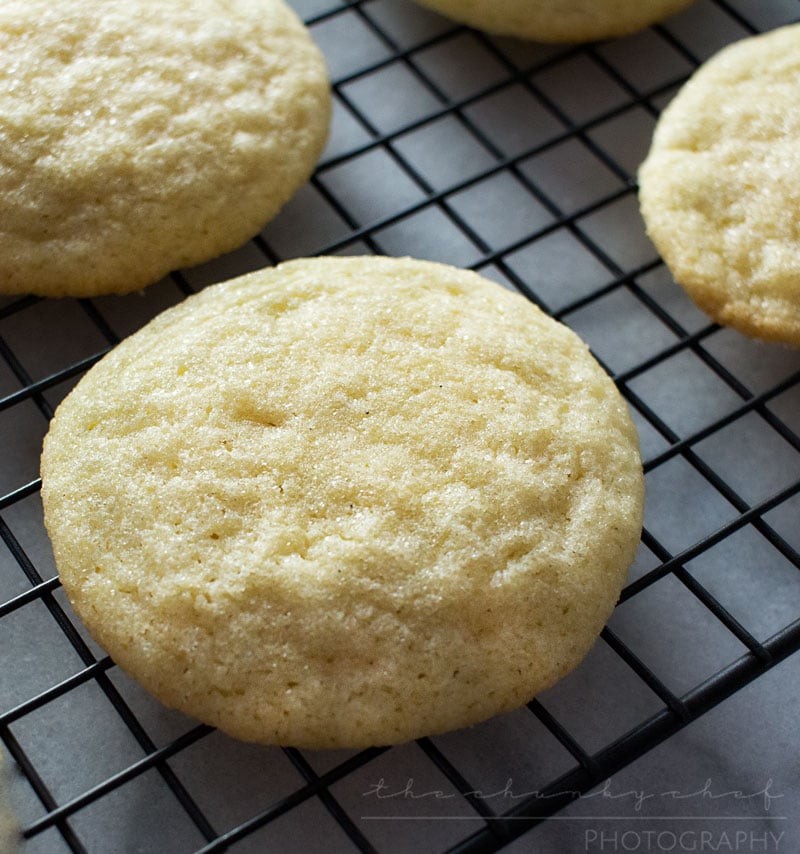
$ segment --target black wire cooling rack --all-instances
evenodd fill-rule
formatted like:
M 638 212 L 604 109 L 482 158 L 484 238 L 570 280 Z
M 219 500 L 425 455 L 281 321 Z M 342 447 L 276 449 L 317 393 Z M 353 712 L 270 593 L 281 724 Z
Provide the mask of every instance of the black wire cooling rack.
M 800 19 L 797 0 L 702 0 L 678 16 L 626 39 L 582 46 L 544 46 L 496 38 L 455 25 L 405 0 L 295 0 L 296 8 L 327 55 L 334 84 L 335 115 L 329 148 L 312 180 L 254 242 L 221 260 L 174 274 L 138 295 L 79 301 L 2 298 L 0 309 L 0 739 L 14 766 L 14 800 L 29 851 L 497 851 L 800 850 L 790 840 L 797 801 L 796 680 L 780 677 L 800 643 L 800 354 L 710 325 L 672 281 L 646 238 L 639 218 L 635 178 L 659 111 L 698 64 L 730 41 Z M 522 709 L 467 730 L 392 748 L 320 753 L 241 744 L 162 707 L 131 682 L 87 636 L 60 590 L 41 520 L 37 458 L 48 421 L 62 396 L 107 350 L 162 309 L 209 283 L 290 257 L 324 253 L 414 255 L 472 268 L 524 294 L 582 335 L 628 399 L 640 431 L 649 491 L 642 547 L 618 606 L 594 651 L 575 673 Z

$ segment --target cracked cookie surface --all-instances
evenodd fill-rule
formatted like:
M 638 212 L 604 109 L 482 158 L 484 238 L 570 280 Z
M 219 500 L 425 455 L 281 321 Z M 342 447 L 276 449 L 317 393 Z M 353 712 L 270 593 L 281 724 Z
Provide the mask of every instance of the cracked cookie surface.
M 256 234 L 309 176 L 327 138 L 331 97 L 324 62 L 304 25 L 282 0 L 133 0 L 124 4 L 105 0 L 11 0 L 0 7 L 0 292 L 82 296 L 139 290 L 175 268 L 196 264 L 237 247 Z
M 650 236 L 676 280 L 712 319 L 754 337 L 800 346 L 800 112 L 800 25 L 793 25 L 729 45 L 700 68 L 667 107 L 657 125 L 651 149 L 639 172 L 641 210 Z
M 78 614 L 116 661 L 163 701 L 243 739 L 308 747 L 349 747 L 397 742 L 466 725 L 520 705 L 572 669 L 588 651 L 616 602 L 640 535 L 643 485 L 636 433 L 619 392 L 576 335 L 519 296 L 470 272 L 412 259 L 366 258 L 302 259 L 213 286 L 158 317 L 99 362 L 60 405 L 46 440 L 42 462 L 44 512 L 62 582 Z

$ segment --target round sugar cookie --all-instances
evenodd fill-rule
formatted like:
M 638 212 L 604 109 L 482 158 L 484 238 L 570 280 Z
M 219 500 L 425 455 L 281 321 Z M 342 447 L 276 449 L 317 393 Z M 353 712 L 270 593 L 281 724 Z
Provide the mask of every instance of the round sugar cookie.
M 115 660 L 161 700 L 242 739 L 315 748 L 350 747 L 398 742 L 459 727 L 518 706 L 568 672 L 588 651 L 616 602 L 640 534 L 643 481 L 635 431 L 620 393 L 573 332 L 545 316 L 527 300 L 470 272 L 428 262 L 369 257 L 300 259 L 211 287 L 164 313 L 97 363 L 60 406 L 45 442 L 42 464 L 44 512 L 62 582 L 77 613 Z
M 114 0 L 8 0 L 0 5 L 0 292 L 82 296 L 133 291 L 151 283 L 173 269 L 204 261 L 250 240 L 309 176 L 326 141 L 330 112 L 330 93 L 325 65 L 305 26 L 282 0 L 129 0 L 123 4 Z
M 418 0 L 419 3 L 457 21 L 488 32 L 545 42 L 582 42 L 626 35 L 650 25 L 690 5 L 695 0 Z
M 800 102 L 800 25 L 793 25 L 731 44 L 705 63 L 684 86 L 663 113 L 657 125 L 649 154 L 639 171 L 641 211 L 650 236 L 673 275 L 700 308 L 718 322 L 755 337 L 800 346 Z

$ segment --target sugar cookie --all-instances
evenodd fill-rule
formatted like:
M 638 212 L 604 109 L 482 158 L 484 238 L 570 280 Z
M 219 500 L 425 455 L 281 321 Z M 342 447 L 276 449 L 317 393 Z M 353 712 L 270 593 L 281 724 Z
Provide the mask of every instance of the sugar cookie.
M 417 0 L 421 4 L 455 20 L 473 27 L 494 33 L 545 42 L 581 42 L 627 35 L 665 18 L 688 6 L 693 0 Z
M 198 263 L 242 244 L 270 219 L 309 175 L 325 143 L 329 121 L 330 95 L 324 62 L 304 25 L 282 0 L 131 0 L 121 3 L 110 0 L 10 0 L 0 5 L 0 292 L 82 296 L 138 290 L 173 269 Z
M 6 770 L 4 766 L 4 758 L 2 750 L 0 750 L 0 854 L 13 854 L 19 850 L 20 833 L 18 825 L 12 811 L 9 801 Z
M 727 46 L 698 70 L 668 106 L 657 124 L 651 149 L 639 172 L 641 208 L 648 232 L 676 280 L 684 287 L 696 304 L 713 319 L 751 336 L 800 346 L 800 84 L 800 25 L 792 25 Z
M 95 365 L 60 406 L 45 442 L 42 465 L 45 518 L 63 585 L 79 616 L 116 661 L 163 701 L 245 740 L 310 747 L 348 747 L 397 742 L 456 728 L 518 706 L 572 669 L 590 648 L 615 604 L 638 541 L 642 508 L 642 473 L 635 431 L 622 397 L 577 336 L 517 295 L 468 271 L 416 260 L 366 257 L 302 259 L 214 286 L 162 314 Z

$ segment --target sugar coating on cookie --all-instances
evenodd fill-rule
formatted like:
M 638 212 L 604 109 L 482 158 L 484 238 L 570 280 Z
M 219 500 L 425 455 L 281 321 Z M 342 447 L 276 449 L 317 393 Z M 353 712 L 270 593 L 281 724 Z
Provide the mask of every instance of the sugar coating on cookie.
M 639 172 L 641 208 L 648 232 L 676 280 L 683 286 L 698 306 L 717 321 L 752 336 L 800 346 L 800 92 L 800 25 L 793 25 L 728 46 L 704 64 L 682 88 L 659 119 L 649 153 Z
M 413 259 L 365 258 L 302 259 L 213 286 L 159 316 L 100 361 L 60 405 L 45 442 L 42 465 L 45 518 L 63 585 L 79 616 L 116 661 L 163 701 L 245 740 L 322 748 L 393 743 L 462 726 L 520 705 L 572 669 L 588 651 L 616 602 L 640 535 L 643 484 L 637 438 L 623 398 L 577 336 L 519 296 L 471 272 Z
M 257 233 L 309 176 L 326 140 L 330 113 L 330 93 L 325 65 L 305 26 L 282 0 L 132 0 L 122 3 L 106 0 L 9 0 L 0 6 L 0 292 L 82 296 L 138 290 L 175 268 L 195 264 L 237 247 Z
M 695 0 L 418 0 L 419 3 L 455 20 L 473 27 L 494 33 L 545 42 L 582 42 L 626 35 L 635 32 L 685 8 Z

